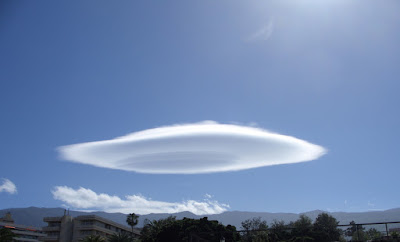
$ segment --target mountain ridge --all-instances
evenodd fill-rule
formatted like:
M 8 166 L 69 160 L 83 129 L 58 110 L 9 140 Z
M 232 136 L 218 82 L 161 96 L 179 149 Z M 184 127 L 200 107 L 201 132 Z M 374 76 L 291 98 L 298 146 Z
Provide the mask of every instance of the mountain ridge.
M 144 222 L 146 219 L 151 220 L 157 220 L 169 217 L 170 216 L 174 216 L 178 219 L 183 219 L 184 217 L 196 219 L 206 217 L 210 220 L 216 220 L 225 225 L 231 224 L 240 230 L 242 221 L 256 217 L 261 217 L 261 219 L 266 220 L 270 225 L 274 220 L 283 221 L 286 223 L 297 220 L 301 214 L 304 214 L 314 220 L 320 213 L 325 212 L 336 218 L 339 222 L 339 224 L 349 224 L 350 221 L 354 221 L 357 223 L 363 223 L 386 222 L 400 221 L 400 208 L 393 208 L 388 210 L 378 211 L 354 212 L 329 212 L 321 210 L 315 210 L 302 213 L 283 213 L 259 212 L 235 211 L 227 211 L 220 214 L 200 215 L 196 215 L 187 211 L 172 214 L 164 213 L 155 213 L 144 215 L 139 215 L 139 222 L 137 227 L 143 227 Z M 63 216 L 65 209 L 63 208 L 52 208 L 28 207 L 26 208 L 10 208 L 0 210 L 0 217 L 2 217 L 9 211 L 12 215 L 16 224 L 20 224 L 37 227 L 47 226 L 43 219 L 45 217 Z M 120 213 L 109 213 L 100 211 L 90 212 L 75 211 L 71 210 L 69 214 L 74 217 L 76 216 L 92 214 L 103 217 L 121 224 L 126 225 L 126 214 Z

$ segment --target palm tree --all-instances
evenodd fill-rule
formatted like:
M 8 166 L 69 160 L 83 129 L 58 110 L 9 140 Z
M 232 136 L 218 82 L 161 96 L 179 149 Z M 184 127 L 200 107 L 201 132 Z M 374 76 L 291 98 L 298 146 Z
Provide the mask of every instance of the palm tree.
M 105 238 L 99 235 L 89 235 L 84 238 L 79 240 L 82 242 L 105 242 L 106 240 Z
M 134 213 L 131 213 L 127 215 L 127 219 L 126 220 L 127 224 L 131 226 L 132 230 L 131 233 L 132 231 L 132 237 L 133 235 L 133 227 L 137 225 L 138 224 L 138 220 L 139 216 Z
M 131 239 L 127 233 L 119 233 L 111 235 L 108 239 L 109 242 L 130 242 L 131 240 Z

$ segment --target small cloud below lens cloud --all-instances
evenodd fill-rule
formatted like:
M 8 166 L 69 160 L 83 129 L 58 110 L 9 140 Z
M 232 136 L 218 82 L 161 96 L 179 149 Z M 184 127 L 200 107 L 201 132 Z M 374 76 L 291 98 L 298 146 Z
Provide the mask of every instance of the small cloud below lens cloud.
M 141 215 L 153 213 L 175 213 L 187 211 L 191 212 L 197 215 L 214 214 L 218 214 L 226 211 L 229 209 L 229 205 L 220 203 L 214 200 L 211 200 L 211 196 L 201 201 L 192 200 L 188 200 L 180 202 L 168 202 L 152 200 L 141 195 L 129 195 L 124 198 L 103 193 L 98 194 L 90 189 L 81 187 L 77 189 L 65 186 L 55 186 L 52 192 L 54 199 L 59 200 L 65 203 L 64 206 L 85 211 L 90 211 L 99 210 L 112 213 L 116 212 L 125 213 L 130 213 L 133 211 Z

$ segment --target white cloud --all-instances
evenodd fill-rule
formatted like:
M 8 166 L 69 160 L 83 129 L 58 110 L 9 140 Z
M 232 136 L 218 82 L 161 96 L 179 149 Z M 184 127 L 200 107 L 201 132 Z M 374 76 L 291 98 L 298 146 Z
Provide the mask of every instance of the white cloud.
M 76 209 L 91 210 L 99 210 L 109 212 L 113 212 L 130 213 L 134 212 L 138 214 L 161 213 L 172 213 L 188 211 L 198 215 L 211 214 L 218 214 L 226 211 L 230 206 L 226 204 L 222 204 L 217 201 L 206 199 L 202 201 L 189 200 L 181 202 L 172 202 L 155 201 L 147 198 L 141 195 L 129 195 L 122 199 L 117 196 L 112 196 L 104 193 L 98 194 L 92 190 L 80 187 L 79 189 L 75 189 L 65 186 L 55 186 L 52 192 L 54 199 L 59 200 Z
M 234 171 L 273 165 L 294 163 L 315 160 L 327 152 L 323 147 L 292 137 L 269 132 L 260 128 L 218 123 L 209 121 L 200 123 L 169 126 L 140 131 L 110 140 L 84 143 L 65 146 L 58 148 L 62 159 L 95 166 L 143 173 L 164 174 L 189 174 Z
M 17 189 L 15 184 L 8 179 L 4 178 L 2 179 L 4 184 L 0 185 L 0 192 L 7 192 L 11 194 L 15 194 L 17 193 Z
M 273 17 L 265 25 L 256 32 L 251 35 L 247 38 L 247 41 L 259 41 L 257 40 L 265 41 L 269 39 L 271 37 L 274 30 L 274 26 L 275 26 Z

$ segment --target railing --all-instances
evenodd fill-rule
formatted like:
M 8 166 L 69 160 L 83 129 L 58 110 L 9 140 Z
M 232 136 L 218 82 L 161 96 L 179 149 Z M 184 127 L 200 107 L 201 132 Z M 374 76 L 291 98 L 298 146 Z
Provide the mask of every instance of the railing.
M 392 222 L 384 222 L 366 223 L 360 223 L 346 224 L 338 225 L 338 227 L 345 227 L 349 228 L 351 227 L 355 227 L 356 230 L 355 233 L 357 236 L 357 240 L 360 240 L 360 231 L 363 226 L 368 226 L 375 227 L 380 225 L 384 226 L 384 230 L 378 230 L 378 232 L 385 234 L 386 234 L 386 237 L 389 237 L 390 233 L 390 228 L 388 228 L 388 225 L 395 224 L 400 224 L 400 221 L 396 221 Z

